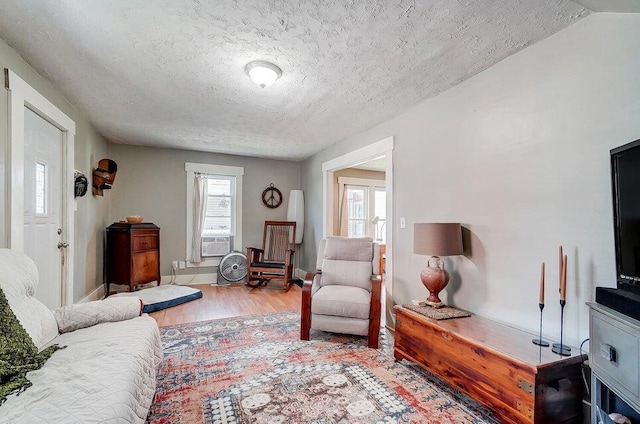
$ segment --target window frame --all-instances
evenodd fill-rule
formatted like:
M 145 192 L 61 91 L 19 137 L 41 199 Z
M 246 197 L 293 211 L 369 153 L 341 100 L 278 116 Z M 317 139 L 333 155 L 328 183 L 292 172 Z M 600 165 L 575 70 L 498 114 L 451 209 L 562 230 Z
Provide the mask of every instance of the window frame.
M 386 193 L 386 181 L 377 179 L 353 177 L 347 176 L 339 176 L 338 179 L 339 198 L 342 199 L 346 194 L 347 186 L 353 186 L 362 187 L 367 190 L 367 214 L 369 215 L 365 220 L 367 221 L 366 230 L 367 237 L 375 238 L 374 226 L 370 221 L 375 217 L 370 214 L 375 213 L 374 209 L 375 199 L 375 191 L 378 189 L 383 189 Z M 348 216 L 344 216 L 344 222 L 348 227 Z
M 199 263 L 194 263 L 189 259 L 191 256 L 191 244 L 193 228 L 193 201 L 194 179 L 196 173 L 235 178 L 235 187 L 234 192 L 235 202 L 235 206 L 232 212 L 232 230 L 230 251 L 242 249 L 242 199 L 244 167 L 229 166 L 225 165 L 208 164 L 185 162 L 185 170 L 187 175 L 186 204 L 186 232 L 185 255 L 187 267 L 205 267 L 218 266 L 222 257 L 203 257 L 203 261 Z

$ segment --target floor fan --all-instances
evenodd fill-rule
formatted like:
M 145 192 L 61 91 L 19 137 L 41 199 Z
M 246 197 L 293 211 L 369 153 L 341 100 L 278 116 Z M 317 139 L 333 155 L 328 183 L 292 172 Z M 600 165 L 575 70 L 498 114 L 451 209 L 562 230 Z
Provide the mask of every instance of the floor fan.
M 218 278 L 218 284 L 222 284 L 241 281 L 247 276 L 247 256 L 240 252 L 234 251 L 225 255 L 221 260 L 218 269 L 218 274 L 225 282 Z

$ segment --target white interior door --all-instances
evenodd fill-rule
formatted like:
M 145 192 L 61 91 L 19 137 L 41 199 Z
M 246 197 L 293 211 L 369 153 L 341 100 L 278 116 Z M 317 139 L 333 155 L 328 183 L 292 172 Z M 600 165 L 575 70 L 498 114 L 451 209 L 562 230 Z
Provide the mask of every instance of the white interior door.
M 6 221 L 7 235 L 6 245 L 14 250 L 26 253 L 34 259 L 38 267 L 40 279 L 35 295 L 50 307 L 63 306 L 73 303 L 73 253 L 74 227 L 74 192 L 73 187 L 75 122 L 9 69 L 5 69 L 5 86 L 9 93 L 9 130 L 10 144 L 6 174 L 6 196 L 8 204 Z
M 62 305 L 62 273 L 65 249 L 62 239 L 63 230 L 62 212 L 62 202 L 63 132 L 25 106 L 24 117 L 24 180 L 25 184 L 24 197 L 24 252 L 37 263 L 40 279 L 35 295 L 39 300 L 52 309 Z

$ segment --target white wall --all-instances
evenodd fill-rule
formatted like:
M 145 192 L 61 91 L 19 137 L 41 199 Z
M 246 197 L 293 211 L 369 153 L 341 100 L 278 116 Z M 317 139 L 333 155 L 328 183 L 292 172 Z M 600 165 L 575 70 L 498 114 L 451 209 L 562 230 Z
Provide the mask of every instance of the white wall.
M 244 167 L 243 186 L 243 218 L 242 251 L 246 251 L 247 246 L 261 246 L 265 220 L 285 220 L 290 190 L 299 188 L 300 164 L 296 162 L 272 160 L 230 155 L 161 148 L 110 144 L 110 156 L 119 166 L 112 190 L 104 190 L 104 197 L 109 199 L 111 223 L 130 215 L 137 214 L 143 216 L 145 222 L 153 222 L 161 228 L 160 237 L 161 275 L 170 275 L 171 261 L 184 260 L 186 255 L 186 181 L 185 162 L 201 163 Z M 283 204 L 274 210 L 265 207 L 261 199 L 262 192 L 271 182 L 283 193 Z M 213 272 L 213 268 L 205 267 L 200 273 Z M 194 269 L 188 269 L 177 273 L 194 273 Z
M 414 222 L 461 222 L 468 230 L 465 256 L 446 259 L 453 278 L 443 300 L 471 312 L 537 332 L 539 315 L 537 295 L 541 261 L 547 264 L 547 305 L 544 312 L 545 332 L 552 339 L 560 336 L 560 311 L 557 293 L 558 245 L 563 245 L 568 257 L 568 288 L 564 330 L 565 340 L 575 346 L 588 336 L 588 309 L 584 303 L 594 299 L 595 286 L 615 286 L 615 274 L 609 166 L 609 149 L 640 138 L 640 14 L 595 14 L 503 61 L 454 88 L 370 130 L 351 137 L 305 161 L 301 178 L 307 199 L 307 221 L 304 265 L 312 266 L 318 239 L 322 236 L 322 162 L 386 137 L 395 135 L 394 166 L 394 301 L 399 304 L 427 297 L 418 275 L 428 259 L 412 253 Z M 407 229 L 399 229 L 399 217 L 406 217 Z

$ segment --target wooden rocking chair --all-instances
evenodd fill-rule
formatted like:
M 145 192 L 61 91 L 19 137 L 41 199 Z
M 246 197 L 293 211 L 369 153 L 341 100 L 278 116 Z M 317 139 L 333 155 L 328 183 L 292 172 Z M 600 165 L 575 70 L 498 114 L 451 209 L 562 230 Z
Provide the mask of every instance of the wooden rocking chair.
M 247 247 L 247 265 L 248 269 L 247 282 L 247 286 L 252 287 L 258 287 L 269 282 L 271 279 L 283 279 L 283 289 L 287 291 L 292 283 L 293 273 L 296 226 L 296 222 L 290 221 L 265 221 L 263 235 L 262 248 Z

